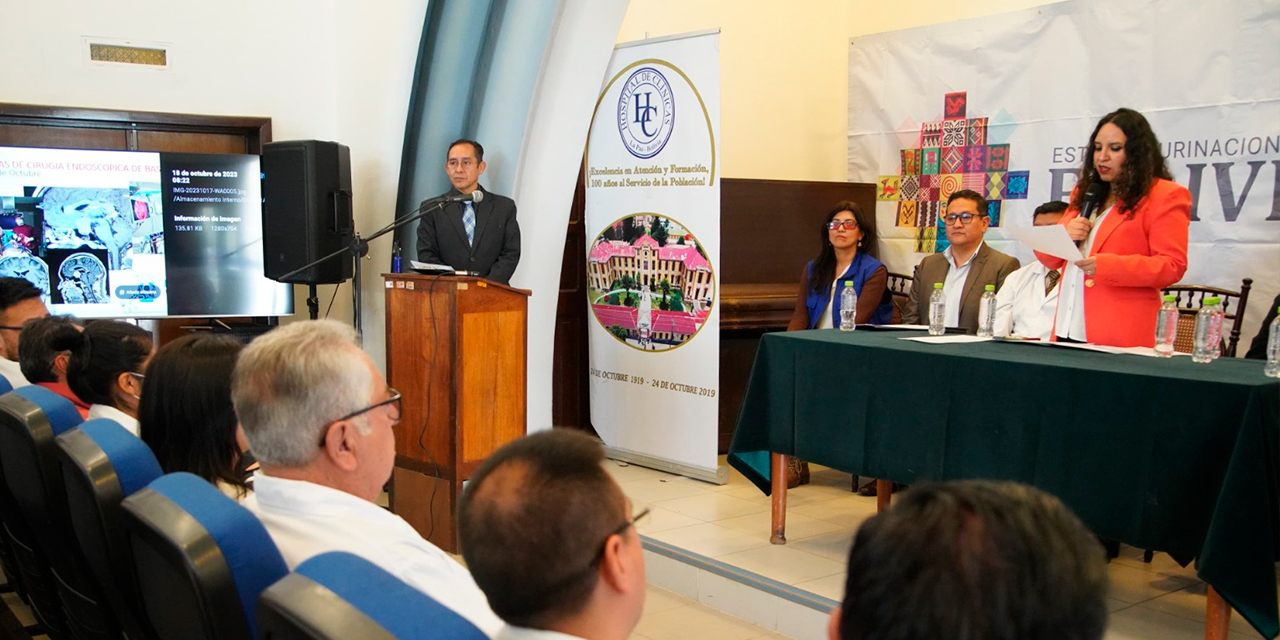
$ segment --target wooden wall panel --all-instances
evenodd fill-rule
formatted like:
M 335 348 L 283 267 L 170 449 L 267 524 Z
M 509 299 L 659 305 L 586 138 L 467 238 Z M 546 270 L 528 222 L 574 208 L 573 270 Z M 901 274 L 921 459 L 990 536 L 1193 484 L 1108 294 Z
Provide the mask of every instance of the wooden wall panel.
M 78 149 L 117 150 L 128 148 L 127 132 L 122 130 L 95 129 L 54 128 L 17 124 L 0 124 L 0 146 Z
M 820 225 L 832 206 L 840 200 L 852 200 L 865 210 L 874 212 L 875 185 L 860 183 L 763 180 L 725 178 L 721 183 L 721 254 L 719 284 L 797 283 L 804 264 L 818 253 L 821 236 Z
M 189 132 L 144 131 L 137 132 L 138 149 L 161 149 L 174 152 L 236 154 L 257 153 L 247 150 L 248 142 L 243 135 L 215 133 Z

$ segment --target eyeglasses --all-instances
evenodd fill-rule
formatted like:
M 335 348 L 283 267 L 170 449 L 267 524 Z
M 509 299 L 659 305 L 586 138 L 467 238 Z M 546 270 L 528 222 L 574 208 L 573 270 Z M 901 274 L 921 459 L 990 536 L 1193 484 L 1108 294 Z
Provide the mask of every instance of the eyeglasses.
M 469 168 L 476 164 L 476 161 L 472 158 L 464 158 L 460 159 L 447 159 L 447 167 L 454 168 L 460 165 L 465 168 Z
M 616 535 L 620 535 L 645 517 L 650 513 L 650 508 L 644 508 L 630 519 L 625 521 L 606 536 L 600 547 L 589 566 L 589 568 L 597 566 L 603 558 L 609 539 Z
M 841 221 L 837 220 L 833 220 L 825 225 L 828 230 L 837 230 L 843 226 L 844 228 L 849 230 L 856 229 L 858 225 L 856 220 L 845 220 Z
M 338 422 L 349 420 L 356 417 L 384 406 L 389 406 L 393 407 L 393 411 L 390 416 L 393 425 L 398 423 L 401 417 L 402 401 L 402 394 L 398 391 L 389 387 L 388 390 L 391 396 L 385 400 L 373 404 L 366 407 L 343 416 L 327 423 L 320 436 L 319 447 L 324 448 L 327 437 L 328 427 Z
M 962 214 L 949 214 L 944 217 L 944 220 L 949 224 L 954 224 L 958 221 L 962 225 L 967 225 L 976 218 L 981 217 L 986 217 L 986 214 L 972 214 L 967 212 Z
M 0 325 L 0 330 L 20 331 L 24 328 L 20 326 L 10 326 Z
M 145 380 L 146 376 L 144 374 L 135 372 L 126 372 L 130 375 L 135 377 L 140 380 Z

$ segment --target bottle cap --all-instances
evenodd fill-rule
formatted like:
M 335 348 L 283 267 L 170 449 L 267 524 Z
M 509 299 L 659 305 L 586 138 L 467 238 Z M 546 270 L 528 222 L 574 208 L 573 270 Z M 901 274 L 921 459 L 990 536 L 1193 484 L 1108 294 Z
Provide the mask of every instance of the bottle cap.
M 995 286 L 991 284 L 988 284 L 984 286 L 984 290 L 987 291 L 993 291 L 995 290 Z
M 934 283 L 934 289 L 942 289 L 943 287 L 943 283 Z
M 1204 305 L 1215 305 L 1220 303 L 1220 297 L 1213 297 L 1205 298 L 1203 302 Z
M 852 287 L 853 285 L 852 281 L 845 281 L 843 286 L 846 288 Z
M 1166 302 L 1175 302 L 1176 300 L 1176 296 L 1174 295 L 1167 295 L 1163 296 L 1163 301 Z

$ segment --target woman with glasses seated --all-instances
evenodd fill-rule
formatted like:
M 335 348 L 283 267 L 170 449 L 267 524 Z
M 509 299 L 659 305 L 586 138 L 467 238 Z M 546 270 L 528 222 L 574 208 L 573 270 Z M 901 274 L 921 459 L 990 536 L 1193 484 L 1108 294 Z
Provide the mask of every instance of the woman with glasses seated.
M 819 255 L 804 267 L 794 313 L 786 330 L 814 329 L 838 327 L 840 323 L 840 291 L 846 282 L 852 282 L 857 298 L 855 321 L 860 324 L 886 324 L 892 319 L 892 300 L 887 288 L 887 269 L 874 255 L 876 251 L 876 233 L 869 216 L 856 203 L 845 201 L 836 204 L 820 229 L 821 247 Z
M 196 334 L 177 339 L 158 350 L 147 368 L 138 416 L 141 437 L 150 447 L 165 473 L 185 471 L 202 477 L 236 500 L 242 499 L 251 488 L 249 482 L 251 472 L 240 468 L 247 446 L 240 432 L 230 393 L 232 372 L 243 346 L 239 341 L 227 336 Z
M 64 336 L 50 345 L 54 351 L 69 351 L 71 355 L 68 362 L 67 381 L 71 389 L 80 399 L 90 404 L 88 419 L 111 418 L 133 434 L 138 434 L 137 413 L 144 377 L 142 373 L 154 352 L 151 334 L 138 326 L 115 320 L 96 320 L 85 323 L 83 331 Z
M 857 297 L 855 322 L 859 324 L 886 324 L 892 321 L 892 299 L 887 287 L 887 269 L 876 257 L 876 232 L 869 215 L 853 202 L 843 201 L 837 203 L 829 213 L 820 229 L 821 248 L 818 256 L 806 265 L 802 274 L 794 312 L 787 331 L 838 327 L 840 323 L 840 291 L 846 282 L 851 282 Z M 792 456 L 789 460 L 788 486 L 794 487 L 808 482 L 808 464 Z
M 1048 268 L 1062 270 L 1054 333 L 1057 340 L 1116 346 L 1154 346 L 1154 334 L 1162 289 L 1179 281 L 1186 271 L 1191 202 L 1189 190 L 1173 181 L 1157 139 L 1147 120 L 1138 112 L 1123 107 L 1103 117 L 1092 132 L 1068 211 L 1058 223 L 1065 226 L 1069 236 L 1079 244 L 1085 259 L 1074 262 L 1038 253 L 1037 257 Z

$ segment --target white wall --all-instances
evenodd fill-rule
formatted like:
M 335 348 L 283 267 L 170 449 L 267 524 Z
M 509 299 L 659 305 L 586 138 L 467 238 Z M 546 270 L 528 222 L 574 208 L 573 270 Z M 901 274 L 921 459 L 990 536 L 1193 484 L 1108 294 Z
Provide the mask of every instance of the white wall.
M 214 4 L 141 0 L 122 2 L 85 2 L 81 0 L 42 0 L 38 2 L 5 1 L 0 8 L 0 22 L 8 27 L 0 43 L 0 102 L 199 114 L 271 117 L 274 140 L 317 139 L 338 141 L 351 147 L 356 228 L 366 234 L 389 222 L 393 216 L 408 96 L 427 0 L 363 3 L 334 0 L 230 0 Z M 169 50 L 171 68 L 165 71 L 99 66 L 86 63 L 84 36 L 162 44 Z M 366 262 L 364 306 L 367 350 L 380 364 L 383 360 L 383 304 L 379 274 L 388 269 L 389 238 L 372 246 L 372 260 Z M 341 285 L 331 318 L 351 319 L 350 285 Z M 297 286 L 296 317 L 306 318 L 305 288 Z M 322 315 L 335 287 L 321 287 Z

